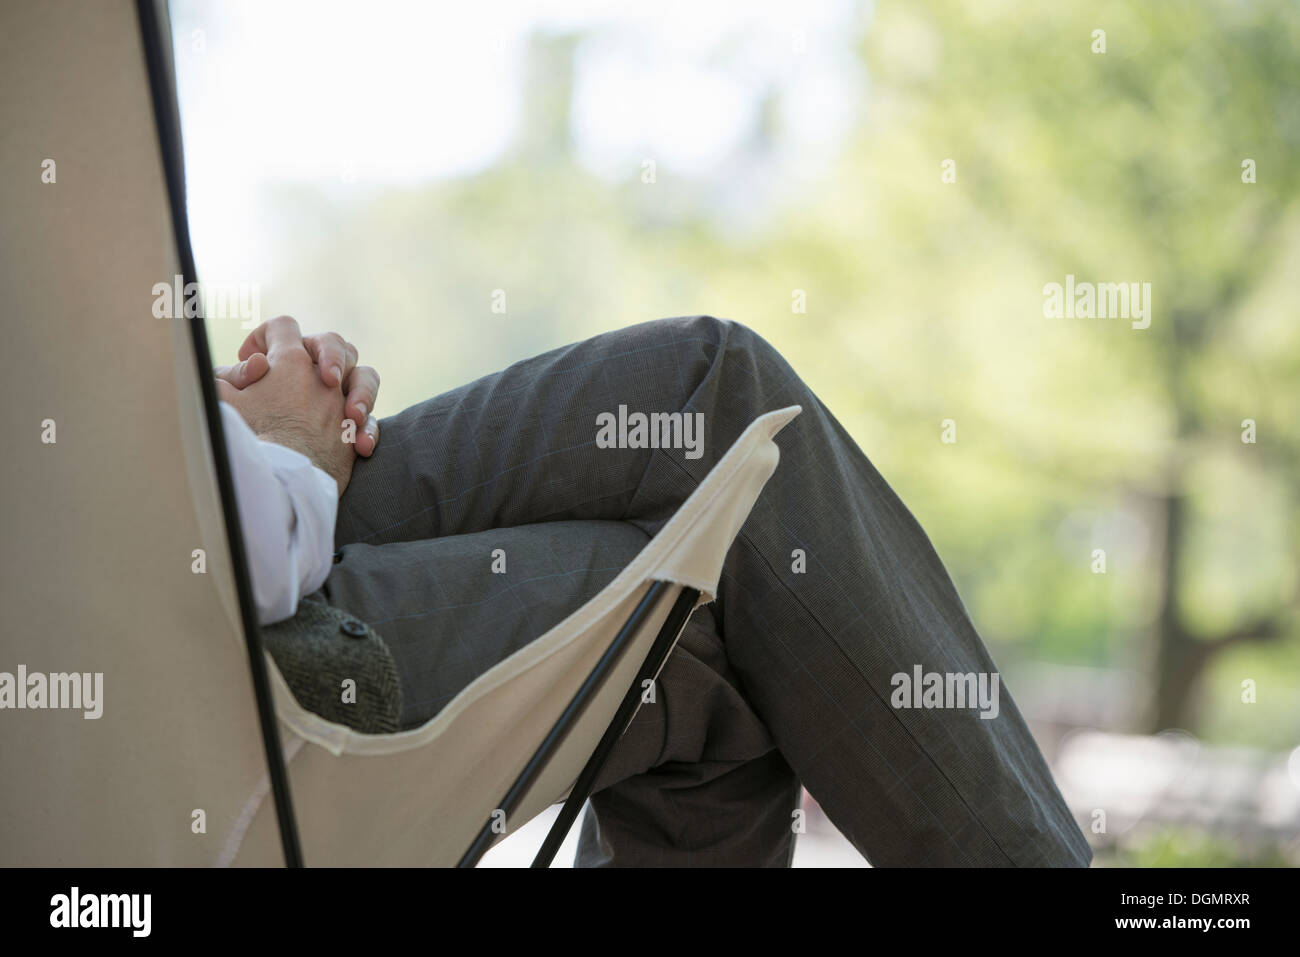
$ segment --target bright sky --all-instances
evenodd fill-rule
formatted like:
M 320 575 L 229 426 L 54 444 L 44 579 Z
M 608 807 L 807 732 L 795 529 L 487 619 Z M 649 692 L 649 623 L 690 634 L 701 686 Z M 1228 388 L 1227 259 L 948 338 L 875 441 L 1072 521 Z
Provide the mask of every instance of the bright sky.
M 488 0 L 482 3 L 306 0 L 171 0 L 173 28 L 186 149 L 191 224 L 201 273 L 213 280 L 262 274 L 275 249 L 259 190 L 272 182 L 304 182 L 329 190 L 407 184 L 469 172 L 490 163 L 511 140 L 519 119 L 524 43 L 531 30 L 600 30 L 579 52 L 574 117 L 579 159 L 595 172 L 623 180 L 649 156 L 661 167 L 696 176 L 726 178 L 725 161 L 748 131 L 760 93 L 774 85 L 787 97 L 786 133 L 794 146 L 792 176 L 805 175 L 843 134 L 850 121 L 855 7 L 845 0 L 613 3 L 590 0 Z

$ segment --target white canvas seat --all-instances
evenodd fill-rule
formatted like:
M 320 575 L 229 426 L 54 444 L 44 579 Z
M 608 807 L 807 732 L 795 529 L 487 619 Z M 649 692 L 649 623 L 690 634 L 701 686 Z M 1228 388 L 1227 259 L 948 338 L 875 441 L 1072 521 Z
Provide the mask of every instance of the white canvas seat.
M 217 467 L 194 338 L 203 324 L 152 315 L 153 286 L 183 272 L 189 241 L 174 220 L 138 12 L 150 15 L 158 8 L 125 0 L 79 5 L 75 17 L 59 6 L 21 0 L 0 7 L 0 206 L 7 235 L 0 266 L 8 358 L 4 397 L 11 429 L 3 473 L 3 597 L 7 610 L 0 673 L 102 674 L 98 718 L 76 707 L 34 707 L 0 711 L 0 865 L 281 865 L 284 859 L 262 727 L 279 734 L 304 861 L 310 865 L 456 865 L 655 582 L 670 583 L 509 817 L 508 833 L 569 792 L 625 697 L 678 596 L 695 594 L 691 606 L 713 599 L 723 558 L 778 459 L 773 437 L 800 409 L 777 410 L 755 420 L 653 541 L 602 592 L 550 631 L 478 678 L 427 724 L 399 734 L 363 735 L 302 709 L 268 656 L 265 660 L 274 717 L 261 726 Z M 47 158 L 55 163 L 53 182 L 42 180 Z

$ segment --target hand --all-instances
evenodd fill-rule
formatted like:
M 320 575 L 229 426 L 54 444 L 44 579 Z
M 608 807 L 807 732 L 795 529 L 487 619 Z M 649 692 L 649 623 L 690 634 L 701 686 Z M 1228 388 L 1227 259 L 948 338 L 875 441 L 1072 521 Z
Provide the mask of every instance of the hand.
M 344 418 L 344 395 L 340 385 L 326 385 L 313 357 L 306 349 L 297 322 L 290 317 L 278 317 L 258 328 L 265 351 L 257 363 L 249 356 L 228 375 L 246 384 L 240 389 L 226 376 L 219 376 L 216 382 L 220 399 L 231 404 L 260 438 L 289 447 L 307 456 L 313 463 L 335 479 L 341 496 L 349 483 L 356 452 L 352 439 L 356 427 Z M 254 381 L 249 381 L 265 362 L 266 370 Z
M 356 453 L 364 458 L 372 455 L 377 444 L 379 427 L 373 414 L 380 382 L 379 374 L 371 367 L 357 365 L 358 355 L 356 348 L 336 333 L 328 332 L 301 337 L 302 346 L 315 363 L 322 381 L 326 386 L 337 387 L 342 385 L 345 396 L 345 415 L 356 424 Z M 239 363 L 214 369 L 215 376 L 241 391 L 265 376 L 270 367 L 265 354 L 268 350 L 267 331 L 271 323 L 288 317 L 278 317 L 260 325 L 251 332 L 239 349 Z

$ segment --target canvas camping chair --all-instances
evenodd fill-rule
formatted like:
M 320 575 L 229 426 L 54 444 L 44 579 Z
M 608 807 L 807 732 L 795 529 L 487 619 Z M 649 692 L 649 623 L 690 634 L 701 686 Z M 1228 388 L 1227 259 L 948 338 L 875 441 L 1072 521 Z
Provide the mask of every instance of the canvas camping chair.
M 4 471 L 3 592 L 8 613 L 0 671 L 91 676 L 89 683 L 62 689 L 92 692 L 79 706 L 18 708 L 0 715 L 0 865 L 473 865 L 495 840 L 568 796 L 536 863 L 547 863 L 587 797 L 600 765 L 635 714 L 644 681 L 657 675 L 691 611 L 714 597 L 724 556 L 778 460 L 773 435 L 798 412 L 797 406 L 763 415 L 749 427 L 668 523 L 606 588 L 555 627 L 473 681 L 428 723 L 397 734 L 362 734 L 302 708 L 262 645 L 254 614 L 202 319 L 158 319 L 151 312 L 154 284 L 195 275 L 185 216 L 181 146 L 165 5 L 124 0 L 67 7 L 20 0 L 0 11 L 0 194 L 7 236 L 0 271 L 5 292 L 6 408 L 12 427 Z

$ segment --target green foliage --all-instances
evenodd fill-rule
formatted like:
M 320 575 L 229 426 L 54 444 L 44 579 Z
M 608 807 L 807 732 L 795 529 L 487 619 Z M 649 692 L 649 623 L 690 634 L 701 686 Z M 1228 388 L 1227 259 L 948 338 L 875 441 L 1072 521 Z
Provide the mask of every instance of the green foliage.
M 1096 865 L 1139 868 L 1171 868 L 1194 867 L 1219 868 L 1242 867 L 1288 867 L 1294 865 L 1283 848 L 1272 844 L 1248 843 L 1226 835 L 1217 835 L 1190 828 L 1164 828 L 1146 834 L 1129 844 L 1096 854 Z
M 565 56 L 551 56 L 524 111 L 531 119 L 520 147 L 480 174 L 332 206 L 323 196 L 283 191 L 274 197 L 295 255 L 264 296 L 265 313 L 292 312 L 313 328 L 341 329 L 385 376 L 380 412 L 389 412 L 550 346 L 659 316 L 709 312 L 753 325 L 792 360 L 928 528 L 993 651 L 1064 662 L 1148 669 L 1166 532 L 1155 504 L 1172 493 L 1187 495 L 1191 511 L 1174 598 L 1186 627 L 1208 637 L 1263 615 L 1278 618 L 1281 638 L 1294 642 L 1300 469 L 1300 336 L 1291 278 L 1299 271 L 1300 23 L 1291 0 L 1047 4 L 881 0 L 853 41 L 864 68 L 859 121 L 831 169 L 801 192 L 768 195 L 762 170 L 742 182 L 747 156 L 699 182 L 662 167 L 649 185 L 636 164 L 615 184 L 585 173 L 547 124 L 567 123 Z M 1197 728 L 1246 742 L 1279 744 L 1300 720 L 1295 656 L 1275 644 L 1260 647 L 1250 666 L 1269 681 L 1268 726 L 1228 695 L 1206 694 Z M 1070 274 L 1082 281 L 1151 282 L 1153 313 L 1149 330 L 1120 319 L 1046 319 L 1042 288 Z M 752 225 L 738 231 L 715 199 L 731 190 L 753 205 Z M 784 137 L 779 90 L 763 135 Z M 1257 421 L 1258 444 L 1240 442 L 1245 418 Z M 942 420 L 956 421 L 957 443 L 939 442 Z M 1106 574 L 1091 571 L 1094 548 L 1107 550 Z M 507 313 L 490 311 L 494 289 L 506 290 Z M 1242 160 L 1255 160 L 1258 182 L 1242 183 Z M 795 289 L 807 292 L 807 313 L 791 312 Z M 239 335 L 224 331 L 217 353 L 231 353 Z M 1106 53 L 1093 53 L 1093 30 L 1106 30 Z M 955 160 L 956 182 L 940 180 L 944 160 Z M 1215 670 L 1211 683 L 1235 686 L 1239 678 Z

